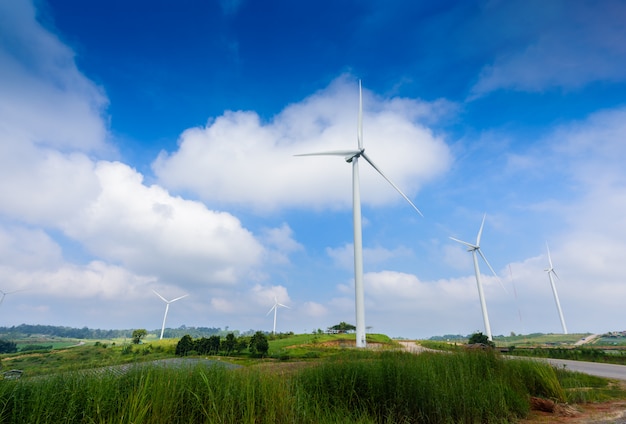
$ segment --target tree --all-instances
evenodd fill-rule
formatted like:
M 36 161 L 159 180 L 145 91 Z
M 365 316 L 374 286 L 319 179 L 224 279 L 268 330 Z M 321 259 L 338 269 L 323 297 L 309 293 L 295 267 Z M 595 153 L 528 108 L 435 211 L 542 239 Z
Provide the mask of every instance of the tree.
M 8 341 L 0 339 L 0 353 L 14 353 L 18 351 L 17 346 L 15 342 Z
M 482 332 L 476 332 L 478 333 L 473 333 L 470 337 L 468 341 L 468 344 L 482 344 L 491 347 L 495 347 L 495 343 L 494 342 L 489 340 L 488 336 L 483 334 Z
M 339 333 L 345 333 L 356 330 L 356 326 L 349 324 L 345 322 L 340 322 L 340 323 L 331 327 L 329 327 L 329 330 L 332 330 Z
M 181 356 L 185 356 L 191 351 L 194 349 L 194 342 L 190 335 L 186 335 L 181 338 L 177 344 L 175 352 L 176 355 Z
M 209 353 L 212 354 L 218 354 L 219 352 L 220 345 L 221 339 L 219 335 L 213 335 L 208 338 L 209 349 Z
M 131 336 L 133 345 L 134 344 L 139 344 L 144 337 L 148 334 L 147 330 L 143 329 L 137 329 L 132 332 L 132 336 Z
M 263 356 L 268 353 L 269 347 L 269 342 L 267 337 L 262 331 L 257 331 L 250 340 L 249 347 L 250 352 L 254 355 L 258 355 Z
M 237 341 L 233 333 L 228 333 L 225 339 L 222 343 L 223 347 L 223 350 L 228 354 L 230 354 L 235 348 Z

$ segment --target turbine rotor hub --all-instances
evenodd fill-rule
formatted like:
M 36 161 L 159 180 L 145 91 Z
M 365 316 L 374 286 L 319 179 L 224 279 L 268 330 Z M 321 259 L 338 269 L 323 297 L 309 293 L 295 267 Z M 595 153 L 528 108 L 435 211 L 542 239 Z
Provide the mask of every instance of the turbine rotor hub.
M 361 148 L 360 150 L 356 152 L 352 155 L 345 158 L 346 162 L 348 163 L 352 163 L 353 159 L 358 158 L 364 153 L 364 148 Z

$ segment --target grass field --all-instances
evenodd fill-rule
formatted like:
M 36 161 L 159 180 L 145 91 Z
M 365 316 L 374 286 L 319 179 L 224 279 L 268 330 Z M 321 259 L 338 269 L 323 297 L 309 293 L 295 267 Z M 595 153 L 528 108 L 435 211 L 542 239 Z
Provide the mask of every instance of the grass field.
M 529 413 L 529 397 L 536 396 L 569 403 L 594 402 L 626 397 L 623 389 L 607 380 L 553 368 L 547 364 L 526 360 L 504 360 L 496 351 L 468 351 L 458 346 L 439 342 L 452 349 L 453 353 L 426 353 L 415 355 L 400 351 L 399 343 L 383 335 L 368 334 L 368 350 L 354 349 L 354 335 L 303 334 L 272 338 L 267 356 L 260 360 L 245 354 L 234 356 L 212 356 L 213 363 L 239 365 L 239 370 L 207 365 L 211 361 L 193 362 L 183 359 L 167 363 L 199 364 L 171 367 L 157 361 L 173 357 L 178 339 L 150 340 L 134 346 L 125 341 L 94 341 L 83 343 L 77 340 L 54 341 L 54 350 L 0 355 L 2 370 L 22 369 L 25 377 L 15 381 L 0 381 L 0 422 L 5 423 L 256 423 L 396 423 L 428 422 L 433 423 L 498 423 L 515 422 Z M 579 340 L 579 334 L 565 339 L 560 335 L 540 335 L 532 341 L 543 346 Z
M 88 373 L 69 370 L 42 377 L 0 382 L 0 422 L 7 423 L 283 423 L 497 423 L 514 422 L 528 414 L 530 396 L 538 396 L 559 401 L 590 401 L 597 392 L 605 398 L 624 396 L 622 392 L 611 389 L 606 381 L 557 370 L 544 363 L 520 360 L 505 360 L 493 351 L 468 351 L 449 354 L 426 353 L 417 355 L 391 350 L 363 350 L 329 347 L 322 357 L 313 360 L 293 362 L 270 359 L 250 361 L 236 371 L 219 366 L 173 367 L 132 367 L 122 374 L 108 372 Z M 94 364 L 98 356 L 93 349 L 116 350 L 97 346 L 81 346 L 72 349 L 75 353 L 90 357 L 89 363 Z M 276 351 L 289 347 L 284 339 Z

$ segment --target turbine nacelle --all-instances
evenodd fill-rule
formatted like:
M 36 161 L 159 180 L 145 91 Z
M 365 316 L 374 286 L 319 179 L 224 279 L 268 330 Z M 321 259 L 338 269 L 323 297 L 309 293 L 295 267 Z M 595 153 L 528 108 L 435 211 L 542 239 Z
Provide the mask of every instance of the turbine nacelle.
M 364 154 L 364 150 L 363 148 L 359 150 L 361 151 L 357 151 L 352 155 L 345 157 L 345 161 L 348 163 L 352 163 L 353 159 L 358 158 Z

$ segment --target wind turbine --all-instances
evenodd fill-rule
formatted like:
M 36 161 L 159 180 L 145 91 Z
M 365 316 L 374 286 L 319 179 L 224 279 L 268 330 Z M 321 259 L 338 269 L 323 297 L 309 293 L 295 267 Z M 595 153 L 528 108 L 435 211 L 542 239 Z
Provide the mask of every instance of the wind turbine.
M 275 301 L 274 305 L 273 306 L 268 312 L 266 315 L 268 315 L 273 311 L 274 311 L 273 330 L 273 334 L 277 333 L 276 332 L 276 325 L 277 311 L 278 307 L 282 307 L 289 308 L 289 307 L 285 305 L 278 302 L 276 297 L 274 297 Z
M 553 264 L 551 258 L 550 251 L 547 243 L 546 242 L 547 253 L 548 251 L 549 268 L 545 270 L 548 274 L 555 301 L 559 315 L 563 331 L 564 334 L 568 334 L 567 328 L 565 322 L 558 295 L 555 283 L 553 277 L 553 275 L 559 278 L 554 269 Z
M 6 296 L 7 295 L 16 293 L 22 291 L 26 290 L 27 289 L 24 289 L 20 290 L 16 290 L 9 292 L 5 292 L 1 290 L 0 291 L 1 296 L 0 301 L 0 306 L 1 306 Z
M 472 254 L 478 290 L 481 306 L 483 318 L 486 334 L 489 340 L 492 340 L 492 335 L 483 289 L 480 276 L 480 272 L 478 262 L 478 254 L 479 254 L 497 279 L 500 281 L 497 275 L 487 260 L 480 248 L 480 241 L 486 216 L 485 213 L 480 227 L 475 245 L 452 237 L 449 238 L 464 245 L 465 245 Z
M 295 156 L 316 156 L 320 155 L 343 156 L 346 161 L 352 165 L 353 222 L 354 244 L 355 296 L 356 324 L 356 347 L 366 347 L 363 275 L 362 227 L 359 174 L 358 159 L 362 157 L 394 188 L 421 216 L 422 214 L 409 198 L 382 172 L 365 153 L 363 146 L 363 134 L 362 121 L 363 117 L 362 104 L 362 91 L 361 82 L 359 79 L 359 105 L 357 131 L 357 150 L 352 150 L 330 151 L 304 154 L 300 154 Z
M 164 297 L 154 290 L 152 290 L 157 296 L 163 300 L 166 304 L 165 312 L 163 320 L 161 332 L 160 337 L 161 340 L 163 337 L 165 327 L 166 319 L 168 312 L 170 304 L 176 301 L 188 296 L 188 294 L 179 297 L 169 301 L 166 299 Z

